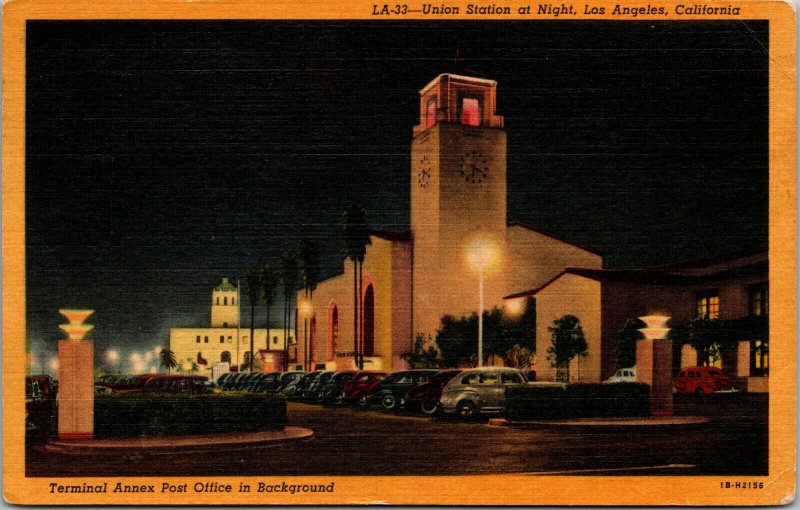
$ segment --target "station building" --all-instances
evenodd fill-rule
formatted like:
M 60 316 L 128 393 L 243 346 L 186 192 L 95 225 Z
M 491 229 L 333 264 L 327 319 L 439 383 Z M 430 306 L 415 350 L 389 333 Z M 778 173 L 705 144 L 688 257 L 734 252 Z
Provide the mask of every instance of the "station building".
M 396 370 L 407 368 L 400 355 L 411 351 L 416 334 L 435 335 L 443 315 L 464 316 L 478 311 L 482 286 L 484 310 L 504 306 L 503 297 L 515 290 L 539 287 L 569 267 L 602 268 L 602 256 L 595 252 L 507 218 L 506 139 L 503 117 L 496 114 L 496 81 L 452 74 L 441 74 L 420 90 L 419 124 L 412 129 L 410 181 L 411 230 L 406 232 L 374 231 L 366 250 L 361 288 L 355 287 L 353 262 L 344 260 L 341 274 L 321 282 L 313 293 L 310 316 L 298 318 L 298 348 L 294 368 L 351 369 L 354 365 L 355 340 L 354 317 L 356 292 L 360 293 L 365 369 Z M 305 299 L 301 291 L 297 301 Z

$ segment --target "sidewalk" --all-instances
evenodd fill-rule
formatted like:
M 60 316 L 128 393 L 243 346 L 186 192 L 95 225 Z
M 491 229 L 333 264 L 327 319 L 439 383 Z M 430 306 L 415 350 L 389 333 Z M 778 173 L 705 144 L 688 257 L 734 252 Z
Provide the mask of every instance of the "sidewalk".
M 298 427 L 286 427 L 282 430 L 251 432 L 238 432 L 222 435 L 195 435 L 164 437 L 141 437 L 110 439 L 55 440 L 48 443 L 41 448 L 49 452 L 71 455 L 81 455 L 133 454 L 145 456 L 151 456 L 214 451 L 237 450 L 245 448 L 270 446 L 308 440 L 314 435 L 312 430 Z
M 700 427 L 709 423 L 710 419 L 704 417 L 688 416 L 657 416 L 655 417 L 608 418 L 587 418 L 567 420 L 529 421 L 510 421 L 504 418 L 494 418 L 489 420 L 489 425 L 514 428 L 529 429 L 542 429 L 549 428 L 598 431 L 603 430 L 628 430 L 682 428 Z

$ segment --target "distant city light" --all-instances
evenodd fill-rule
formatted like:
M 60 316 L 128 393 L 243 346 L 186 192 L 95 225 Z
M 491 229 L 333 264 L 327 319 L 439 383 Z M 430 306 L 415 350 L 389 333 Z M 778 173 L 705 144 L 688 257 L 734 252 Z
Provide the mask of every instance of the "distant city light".
M 58 357 L 54 357 L 49 360 L 48 365 L 48 366 L 52 371 L 57 372 L 59 367 Z
M 525 312 L 526 306 L 526 299 L 524 298 L 508 299 L 505 305 L 505 309 L 508 315 L 513 317 L 517 317 L 521 315 Z
M 111 365 L 117 365 L 119 361 L 120 356 L 118 350 L 114 349 L 115 348 L 111 348 L 106 351 L 105 356 L 106 361 Z

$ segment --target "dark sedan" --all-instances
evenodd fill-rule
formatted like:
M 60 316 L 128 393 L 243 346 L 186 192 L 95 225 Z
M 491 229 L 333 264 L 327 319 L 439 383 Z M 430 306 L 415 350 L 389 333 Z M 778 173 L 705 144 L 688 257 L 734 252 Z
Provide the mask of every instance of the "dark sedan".
M 413 387 L 407 392 L 401 403 L 405 409 L 416 411 L 420 409 L 423 413 L 431 415 L 436 413 L 439 408 L 439 401 L 444 387 L 448 382 L 462 371 L 461 369 L 448 369 L 437 372 L 428 381 Z
M 345 384 L 351 381 L 357 373 L 356 371 L 344 371 L 342 372 L 336 372 L 324 387 L 320 398 L 321 402 L 325 404 L 340 405 L 344 403 L 344 388 Z
M 367 405 L 380 405 L 387 410 L 392 410 L 399 406 L 400 401 L 410 388 L 419 384 L 426 382 L 439 371 L 435 369 L 421 369 L 396 372 L 389 375 L 382 380 L 375 388 L 367 400 Z

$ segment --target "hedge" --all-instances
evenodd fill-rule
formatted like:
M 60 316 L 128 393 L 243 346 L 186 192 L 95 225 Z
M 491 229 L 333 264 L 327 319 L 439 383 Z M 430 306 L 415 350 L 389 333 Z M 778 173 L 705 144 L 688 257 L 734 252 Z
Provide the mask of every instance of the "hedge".
M 507 388 L 505 393 L 507 416 L 508 420 L 554 420 L 558 419 L 624 417 L 646 416 L 650 415 L 649 386 L 641 383 L 619 383 L 617 384 L 571 384 L 563 386 L 512 386 Z
M 243 393 L 193 394 L 189 393 L 131 393 L 95 397 L 94 411 L 95 437 L 146 437 L 271 430 L 283 428 L 286 422 L 286 401 L 282 398 L 265 394 Z

